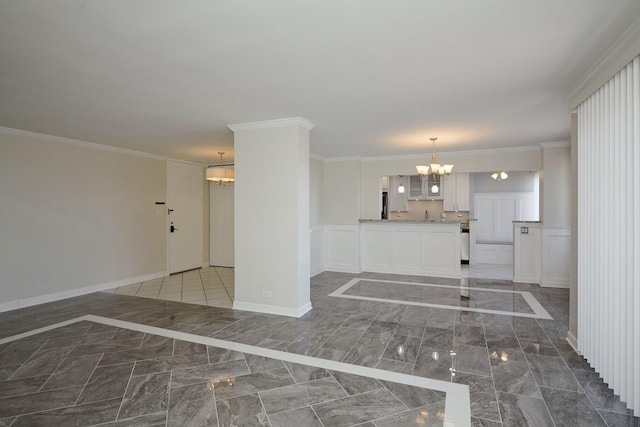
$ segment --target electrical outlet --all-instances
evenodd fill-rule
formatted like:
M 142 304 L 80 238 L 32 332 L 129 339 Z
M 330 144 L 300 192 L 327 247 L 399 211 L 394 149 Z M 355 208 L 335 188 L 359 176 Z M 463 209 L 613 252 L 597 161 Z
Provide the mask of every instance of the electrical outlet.
M 52 285 L 50 284 L 44 284 L 42 285 L 37 285 L 36 287 L 36 291 L 40 292 L 51 289 L 52 287 Z
M 528 227 L 521 227 L 521 234 L 528 234 Z
M 272 294 L 271 290 L 263 290 L 263 297 L 266 298 L 272 298 Z

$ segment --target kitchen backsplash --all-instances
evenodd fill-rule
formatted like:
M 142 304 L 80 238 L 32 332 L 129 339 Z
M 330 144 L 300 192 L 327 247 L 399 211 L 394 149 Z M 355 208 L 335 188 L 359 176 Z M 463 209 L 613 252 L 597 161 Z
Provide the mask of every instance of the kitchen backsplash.
M 408 201 L 408 211 L 404 212 L 399 212 L 393 211 L 389 213 L 389 220 L 412 220 L 421 221 L 425 219 L 425 210 L 428 211 L 428 220 L 439 220 L 442 212 L 443 212 L 443 203 L 440 199 L 436 201 Z M 469 218 L 469 212 L 445 212 L 445 219 L 449 221 L 453 221 L 468 222 Z

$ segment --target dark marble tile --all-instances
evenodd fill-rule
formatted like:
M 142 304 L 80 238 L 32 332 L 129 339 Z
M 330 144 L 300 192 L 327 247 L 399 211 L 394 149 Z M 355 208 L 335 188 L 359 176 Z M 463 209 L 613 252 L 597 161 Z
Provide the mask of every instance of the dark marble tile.
M 335 350 L 320 348 L 312 355 L 316 357 L 329 360 L 342 361 L 347 354 L 346 352 Z
M 13 366 L 8 366 L 0 367 L 0 381 L 3 381 L 7 379 L 13 372 L 21 366 L 19 365 L 11 365 Z
M 502 427 L 502 423 L 497 421 L 494 421 L 476 417 L 471 417 L 471 427 Z
M 392 360 L 381 358 L 376 366 L 377 369 L 380 369 L 394 372 L 408 374 L 412 374 L 415 366 L 415 362 L 404 362 L 396 360 Z
M 137 361 L 136 364 L 133 375 L 145 375 L 149 374 L 169 371 L 173 369 L 178 369 L 196 366 L 203 365 L 208 363 L 208 357 L 206 352 L 203 354 L 185 354 L 172 356 L 158 357 L 160 358 Z
M 406 411 L 406 406 L 401 403 L 395 396 L 385 389 L 380 389 L 374 391 L 338 399 L 323 403 L 320 403 L 312 406 L 317 415 L 325 426 L 349 425 L 366 422 L 395 413 Z
M 515 337 L 487 334 L 486 337 L 487 347 L 490 359 L 503 362 L 519 360 L 517 361 L 525 361 L 524 353 L 522 352 L 519 341 Z
M 571 391 L 554 389 L 545 387 L 540 387 L 541 393 L 553 420 L 555 424 L 568 427 L 599 426 L 606 426 L 605 422 L 584 393 L 579 393 Z
M 611 412 L 603 410 L 599 410 L 598 412 L 603 419 L 607 426 L 612 427 L 640 427 L 640 417 L 635 417 L 630 414 L 623 414 Z
M 44 349 L 49 349 L 63 347 L 69 347 L 83 345 L 88 345 L 102 343 L 110 340 L 114 337 L 114 332 L 106 332 L 108 333 L 93 334 L 89 334 L 74 336 L 61 337 L 49 339 L 42 347 Z M 140 344 L 141 342 L 141 336 L 140 338 Z
M 473 346 L 486 346 L 486 342 L 483 328 L 482 326 L 478 326 L 463 324 L 458 324 L 455 328 L 454 340 L 454 344 L 468 345 Z
M 273 369 L 284 368 L 284 363 L 280 360 L 259 356 L 248 354 L 244 354 L 245 359 L 247 364 L 249 368 L 252 373 L 265 371 Z
M 10 427 L 14 421 L 15 421 L 16 417 L 11 417 L 7 418 L 1 418 L 0 421 L 0 427 Z
M 454 314 L 455 323 L 457 327 L 460 324 L 465 324 L 479 326 L 483 326 L 483 317 L 482 313 L 475 312 L 471 311 L 459 311 Z
M 375 314 L 356 314 L 350 316 L 342 323 L 340 328 L 358 329 L 364 331 L 369 328 L 373 321 L 376 316 Z M 385 320 L 383 319 L 377 319 L 380 320 Z
M 383 387 L 379 381 L 373 378 L 365 377 L 337 371 L 330 371 L 331 374 L 340 385 L 349 395 L 353 395 L 371 391 L 379 389 Z
M 399 335 L 403 335 L 413 337 L 422 338 L 424 333 L 425 324 L 416 325 L 409 323 L 399 323 L 395 331 Z
M 469 386 L 471 405 L 471 416 L 496 421 L 500 422 L 500 417 L 497 399 L 493 381 L 491 377 L 487 377 L 463 373 L 457 373 L 452 379 L 453 383 L 465 384 Z
M 425 327 L 426 323 L 429 316 L 429 310 L 423 307 L 415 306 L 409 306 L 404 313 L 399 323 L 411 324 L 420 326 Z
M 431 405 L 431 404 L 444 401 L 446 397 L 446 393 L 440 391 L 427 389 L 419 387 L 396 383 L 393 382 L 381 381 L 385 388 L 391 392 L 396 397 L 405 405 L 410 409 L 414 409 L 423 406 Z
M 491 367 L 496 390 L 504 392 L 540 398 L 541 396 L 537 385 L 526 361 L 509 361 L 498 363 L 493 362 Z
M 174 388 L 170 389 L 168 412 L 166 424 L 168 426 L 180 427 L 190 425 L 206 426 L 207 425 L 217 425 L 218 421 L 215 402 L 214 393 L 201 384 L 196 384 L 187 386 Z
M 622 402 L 618 396 L 614 394 L 613 390 L 607 386 L 597 373 L 583 370 L 572 370 L 573 374 L 590 400 L 596 408 L 618 413 L 625 414 L 628 412 L 626 404 Z
M 125 329 L 118 328 L 112 338 L 112 340 L 125 340 L 144 339 L 145 333 L 137 331 Z M 107 326 L 106 324 L 102 326 Z M 91 330 L 93 330 L 93 326 L 92 328 Z
M 515 337 L 515 332 L 512 325 L 513 319 L 511 316 L 488 314 L 483 313 L 483 323 L 484 329 L 486 334 Z
M 102 355 L 93 355 L 71 358 L 65 358 L 55 371 L 48 379 L 42 388 L 43 391 L 64 388 L 72 386 L 84 385 L 92 374 Z
M 12 417 L 17 415 L 65 407 L 73 405 L 81 391 L 83 387 L 70 387 L 72 388 L 28 394 L 2 399 L 0 406 L 0 418 Z
M 554 424 L 543 400 L 544 399 L 499 392 L 498 393 L 498 400 L 502 421 L 505 427 L 513 426 L 546 427 L 554 427 Z
M 420 426 L 439 427 L 444 425 L 443 422 L 445 415 L 444 411 L 445 407 L 443 402 L 407 411 L 377 419 L 374 422 L 376 427 Z M 362 424 L 357 425 L 362 427 Z
M 572 373 L 561 358 L 556 357 L 527 354 L 526 357 L 529 363 L 531 370 L 538 385 L 543 386 L 573 391 L 578 391 L 579 387 L 577 382 Z
M 491 376 L 491 370 L 488 353 L 486 347 L 482 346 L 466 345 L 454 345 L 453 349 L 455 353 L 453 356 L 453 368 L 457 371 L 486 376 Z
M 173 371 L 171 379 L 171 387 L 177 387 L 195 384 L 204 384 L 212 379 L 224 379 L 241 375 L 249 374 L 250 372 L 244 360 L 236 360 L 232 361 L 222 362 L 216 364 L 206 365 L 176 370 Z
M 450 381 L 453 368 L 453 359 L 451 354 L 451 350 L 438 350 L 423 347 L 420 351 L 414 367 L 413 375 L 446 381 Z
M 240 426 L 244 427 L 263 426 L 269 426 L 269 421 L 266 413 L 257 394 L 252 395 L 248 395 L 220 401 L 216 402 L 219 426 L 222 427 L 229 427 Z
M 9 380 L 28 377 L 32 377 L 45 375 L 49 375 L 54 372 L 62 360 L 69 354 L 73 347 L 61 347 L 63 348 L 47 349 L 40 349 L 31 355 L 31 357 L 8 377 Z
M 589 371 L 595 371 L 584 358 L 575 352 L 575 351 L 568 343 L 564 342 L 555 342 L 554 345 L 560 355 L 560 356 L 571 369 L 577 369 Z
M 334 378 L 325 378 L 304 383 L 297 384 L 261 392 L 260 396 L 265 409 L 269 414 L 288 410 L 310 405 L 332 399 L 347 396 L 347 394 Z
M 418 350 L 422 339 L 416 337 L 412 337 L 395 334 L 387 346 L 387 347 L 382 356 L 383 359 L 395 360 L 405 362 L 416 362 Z
M 364 334 L 366 330 L 340 327 L 322 344 L 322 348 L 326 348 L 336 350 L 348 352 Z
M 288 362 L 284 362 L 287 368 L 294 379 L 296 383 L 300 383 L 332 376 L 326 369 Z
M 382 340 L 378 338 L 368 338 L 362 337 L 345 357 L 342 362 L 363 366 L 375 367 L 387 347 L 388 340 Z
M 129 382 L 119 415 L 118 419 L 128 418 L 167 410 L 168 402 L 168 390 L 171 373 L 163 373 L 132 377 Z
M 230 378 L 229 381 L 221 381 L 214 386 L 214 392 L 216 400 L 227 399 L 238 396 L 252 394 L 281 387 L 289 386 L 296 383 L 286 368 L 281 368 L 268 371 L 253 373 Z
M 78 399 L 78 403 L 86 403 L 117 398 L 122 399 L 128 384 L 134 364 L 130 363 L 100 367 L 96 368 L 87 383 L 82 393 Z
M 269 419 L 272 427 L 324 427 L 315 413 L 310 407 L 302 407 L 304 408 L 295 409 L 290 411 L 286 411 L 270 415 Z
M 282 351 L 284 351 L 286 348 L 290 343 L 291 342 L 287 342 L 266 338 L 258 343 L 257 346 L 259 347 L 277 350 Z
M 49 376 L 44 376 L 24 378 L 0 382 L 0 399 L 15 396 L 38 392 Z
M 46 411 L 20 416 L 16 420 L 11 427 L 53 426 L 54 425 L 63 426 L 67 425 L 86 426 L 107 422 L 115 420 L 120 407 L 121 399 L 108 400 Z
M 100 427 L 167 427 L 167 412 L 159 412 L 153 414 L 145 415 L 138 417 L 134 417 L 117 421 L 101 424 Z
M 207 352 L 207 346 L 203 344 L 195 343 L 190 342 L 176 339 L 174 342 L 174 356 L 186 355 L 204 355 L 206 358 Z
M 207 348 L 209 357 L 209 363 L 214 364 L 222 362 L 240 360 L 244 360 L 244 354 L 238 351 L 229 350 L 221 348 L 208 346 Z
M 454 331 L 450 329 L 428 326 L 424 329 L 424 333 L 421 345 L 422 348 L 443 349 L 452 349 L 453 347 Z
M 558 357 L 560 356 L 553 345 L 522 341 L 521 344 L 522 351 L 527 354 L 534 354 L 541 355 Z
M 118 351 L 137 349 L 140 347 L 140 339 L 138 338 L 126 340 L 112 341 L 94 344 L 75 346 L 69 356 L 72 357 L 85 356 L 85 355 L 105 353 L 120 352 Z

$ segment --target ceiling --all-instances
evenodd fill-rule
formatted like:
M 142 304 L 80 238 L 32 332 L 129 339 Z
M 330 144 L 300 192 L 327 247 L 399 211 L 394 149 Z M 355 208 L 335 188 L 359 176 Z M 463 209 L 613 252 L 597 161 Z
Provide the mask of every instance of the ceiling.
M 640 15 L 639 0 L 412 0 L 408 1 L 374 0 L 253 0 L 189 0 L 0 0 L 0 126 L 132 149 L 171 157 L 208 163 L 217 162 L 217 151 L 226 151 L 225 160 L 232 161 L 233 135 L 226 125 L 302 116 L 316 125 L 311 134 L 311 151 L 323 157 L 404 155 L 431 152 L 429 137 L 438 137 L 437 152 L 533 145 L 569 139 L 570 123 L 565 101 L 578 82 Z

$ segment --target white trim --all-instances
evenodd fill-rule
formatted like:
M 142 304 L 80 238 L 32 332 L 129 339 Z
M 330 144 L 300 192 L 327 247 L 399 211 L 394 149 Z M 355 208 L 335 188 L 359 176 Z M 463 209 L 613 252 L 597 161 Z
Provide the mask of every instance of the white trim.
M 278 315 L 299 318 L 312 309 L 310 301 L 297 309 L 296 309 L 264 304 L 259 304 L 234 300 L 233 305 L 233 310 L 238 310 Z
M 445 392 L 445 414 L 444 425 L 448 427 L 467 427 L 471 425 L 471 414 L 470 393 L 468 385 L 404 374 L 308 356 L 212 338 L 145 325 L 93 315 L 86 315 L 74 319 L 58 323 L 0 340 L 0 344 L 6 343 L 79 322 L 84 321 L 93 322 L 111 326 L 160 336 L 244 353 L 299 364 L 371 378 Z
M 327 162 L 333 162 L 354 161 L 361 161 L 363 157 L 357 156 L 342 156 L 344 157 L 339 157 L 325 158 L 324 161 Z
M 559 141 L 557 142 L 546 142 L 540 143 L 540 145 L 543 149 L 548 148 L 559 148 L 570 147 L 570 141 Z
M 362 300 L 425 307 L 441 308 L 453 310 L 505 315 L 519 317 L 538 318 L 542 319 L 553 320 L 551 316 L 530 292 L 483 288 L 471 288 L 475 291 L 517 294 L 522 296 L 534 312 L 533 314 L 486 309 L 439 304 L 424 303 L 420 302 L 382 298 L 368 297 L 357 295 L 346 295 L 343 293 L 356 284 L 361 281 L 371 282 L 404 284 L 416 286 L 455 289 L 460 289 L 462 286 L 439 285 L 422 283 L 398 281 L 361 278 L 354 278 L 327 296 Z
M 155 273 L 94 285 L 37 296 L 18 300 L 0 304 L 0 312 L 3 312 L 61 300 L 120 287 L 164 277 L 168 276 L 168 271 L 164 271 Z
M 630 26 L 585 74 L 576 84 L 569 93 L 565 101 L 568 106 L 568 111 L 572 111 L 585 100 L 608 81 L 640 53 L 640 18 L 635 23 Z
M 228 125 L 227 127 L 234 132 L 238 131 L 270 128 L 287 126 L 298 125 L 308 130 L 314 129 L 314 124 L 310 122 L 302 117 L 289 118 L 263 121 Z
M 568 331 L 567 335 L 566 340 L 568 343 L 576 353 L 580 354 L 580 352 L 578 350 L 578 341 L 576 337 L 570 332 L 572 331 Z
M 119 147 L 95 143 L 85 141 L 50 135 L 28 131 L 4 127 L 0 127 L 0 133 L 10 134 L 32 138 L 50 142 L 69 144 L 79 146 L 124 154 L 161 160 L 167 160 L 167 157 L 159 155 L 128 149 Z

